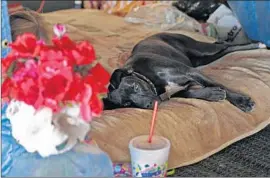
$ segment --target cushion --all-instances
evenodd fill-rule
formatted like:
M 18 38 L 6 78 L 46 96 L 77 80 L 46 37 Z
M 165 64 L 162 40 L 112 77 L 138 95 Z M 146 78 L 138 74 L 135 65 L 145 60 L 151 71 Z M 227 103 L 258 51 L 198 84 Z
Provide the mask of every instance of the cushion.
M 161 104 L 158 113 L 155 134 L 164 136 L 170 139 L 172 144 L 169 160 L 169 168 L 173 168 L 195 163 L 225 148 L 229 145 L 237 141 L 256 133 L 265 127 L 270 123 L 269 109 L 270 105 L 270 51 L 264 49 L 241 52 L 237 52 L 227 55 L 215 62 L 200 69 L 204 74 L 217 81 L 234 90 L 250 95 L 256 103 L 254 111 L 246 114 L 226 101 L 218 102 L 211 102 L 195 99 L 191 99 L 175 98 Z M 69 35 L 73 39 L 78 41 L 83 40 L 89 40 L 94 46 L 97 53 L 98 59 L 106 68 L 110 72 L 119 67 L 124 63 L 127 58 L 132 47 L 140 40 L 159 31 L 144 27 L 143 25 L 136 25 L 125 23 L 121 17 L 109 15 L 99 11 L 84 9 L 86 10 L 66 10 L 47 13 L 40 15 L 47 36 L 52 38 L 52 25 L 56 23 L 63 23 L 67 25 Z M 126 162 L 130 161 L 128 146 L 130 139 L 141 134 L 148 134 L 149 130 L 152 112 L 151 110 L 130 108 L 105 111 L 101 117 L 92 122 L 92 130 L 90 134 L 102 149 L 109 154 L 113 161 L 118 162 Z M 199 41 L 213 42 L 213 39 L 194 33 L 182 31 L 172 31 L 175 33 L 179 33 L 187 35 Z

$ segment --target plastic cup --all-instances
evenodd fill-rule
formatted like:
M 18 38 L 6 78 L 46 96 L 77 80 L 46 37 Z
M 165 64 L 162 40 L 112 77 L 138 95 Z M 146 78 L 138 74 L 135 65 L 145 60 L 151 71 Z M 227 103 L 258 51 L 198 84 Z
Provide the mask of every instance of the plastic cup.
M 170 149 L 170 145 L 171 145 L 169 140 L 161 136 L 153 136 L 152 138 L 152 142 L 148 144 L 148 135 L 143 135 L 134 138 L 130 141 L 129 146 L 131 156 L 132 168 L 132 173 L 133 177 L 165 177 L 166 175 L 167 170 L 168 160 Z

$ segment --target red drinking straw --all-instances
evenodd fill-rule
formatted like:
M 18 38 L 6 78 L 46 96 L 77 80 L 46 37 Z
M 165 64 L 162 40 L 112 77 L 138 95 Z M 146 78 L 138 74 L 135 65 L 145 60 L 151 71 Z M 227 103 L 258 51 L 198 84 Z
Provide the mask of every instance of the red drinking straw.
M 158 101 L 155 101 L 153 113 L 152 118 L 151 126 L 149 135 L 148 142 L 151 143 L 152 142 L 152 138 L 153 136 L 155 123 L 157 114 L 158 105 Z

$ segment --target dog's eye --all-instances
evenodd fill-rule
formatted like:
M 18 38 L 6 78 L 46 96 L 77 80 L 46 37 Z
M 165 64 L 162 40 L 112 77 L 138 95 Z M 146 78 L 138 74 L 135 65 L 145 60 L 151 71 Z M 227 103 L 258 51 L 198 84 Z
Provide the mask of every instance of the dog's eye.
M 133 84 L 133 87 L 135 92 L 139 90 L 139 86 L 137 84 Z
M 127 102 L 123 104 L 125 105 L 123 106 L 128 106 L 132 103 L 129 102 Z

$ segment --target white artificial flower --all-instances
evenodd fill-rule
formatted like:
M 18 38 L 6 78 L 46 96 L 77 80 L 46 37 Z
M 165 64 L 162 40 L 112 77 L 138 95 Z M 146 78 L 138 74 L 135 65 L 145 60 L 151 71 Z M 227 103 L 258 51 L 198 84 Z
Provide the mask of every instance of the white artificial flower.
M 58 115 L 53 115 L 53 111 L 49 108 L 44 108 L 37 110 L 32 106 L 20 101 L 11 101 L 8 106 L 6 115 L 10 120 L 11 125 L 12 129 L 12 134 L 15 139 L 29 152 L 38 152 L 42 157 L 46 157 L 52 155 L 62 153 L 69 150 L 74 147 L 78 140 L 83 140 L 90 129 L 90 125 L 83 120 L 80 115 L 80 109 L 79 105 L 72 104 L 72 105 L 64 107 L 62 111 Z M 57 147 L 61 144 L 61 148 Z
M 59 127 L 66 131 L 64 132 L 69 134 L 67 135 L 72 135 L 71 137 L 81 140 L 83 140 L 88 132 L 90 131 L 90 124 L 83 120 L 81 116 L 80 109 L 80 105 L 72 103 L 72 104 L 67 105 L 65 107 L 64 106 L 61 112 L 62 114 L 66 115 L 65 120 L 68 124 L 67 123 L 68 127 L 62 128 L 64 127 Z
M 58 153 L 56 146 L 62 143 L 67 140 L 68 136 L 55 127 L 52 123 L 53 111 L 49 108 L 43 108 L 37 111 L 36 111 L 34 107 L 23 102 L 17 101 L 13 101 L 8 105 L 7 112 L 7 116 L 10 120 L 11 125 L 12 129 L 12 134 L 15 139 L 29 152 L 33 152 L 37 151 L 40 155 L 44 157 Z

